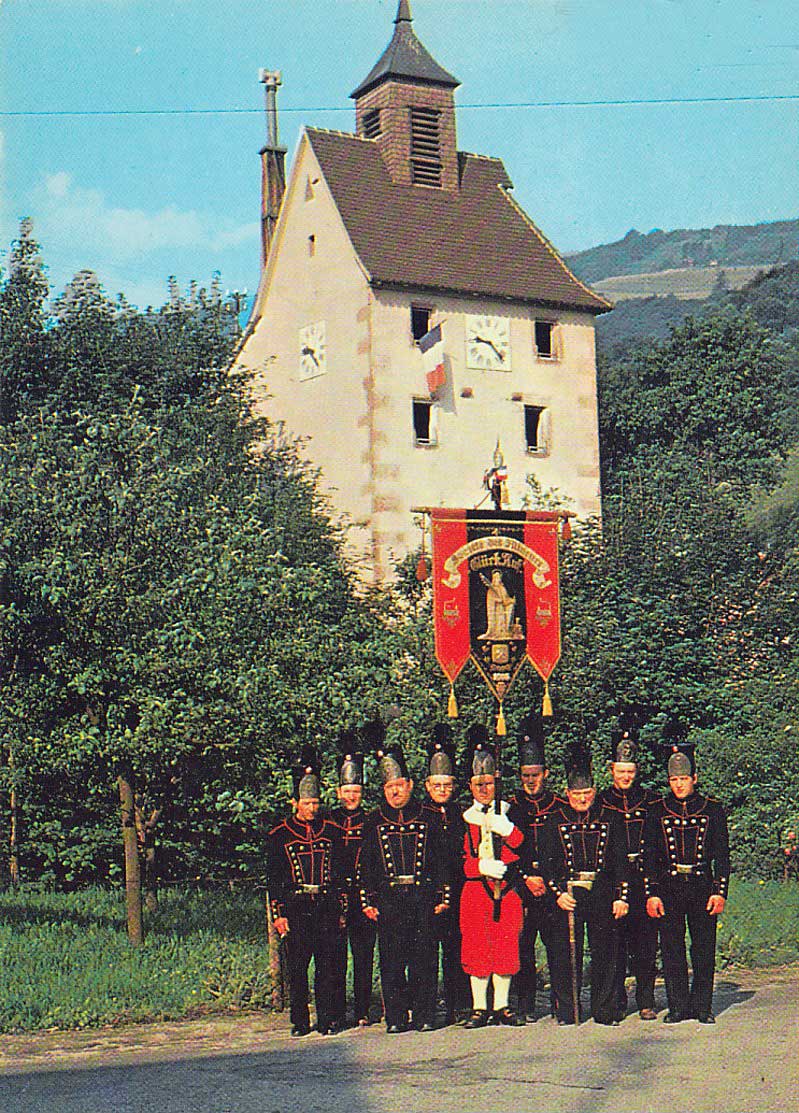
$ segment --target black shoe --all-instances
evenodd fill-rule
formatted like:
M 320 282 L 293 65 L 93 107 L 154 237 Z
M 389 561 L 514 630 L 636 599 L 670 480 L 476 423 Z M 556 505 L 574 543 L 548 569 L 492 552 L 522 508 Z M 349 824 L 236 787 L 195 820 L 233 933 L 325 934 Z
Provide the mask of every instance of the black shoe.
M 593 1017 L 594 1023 L 606 1026 L 619 1026 L 620 1022 L 615 1015 L 608 1017 Z
M 716 1018 L 712 1012 L 708 1012 L 706 1013 L 702 1013 L 697 1016 L 699 1023 L 704 1024 L 716 1024 Z
M 574 1022 L 563 1019 L 559 1019 L 557 1022 L 558 1026 L 573 1026 Z
M 428 1020 L 414 1020 L 413 1027 L 417 1032 L 430 1032 L 434 1030 L 434 1024 Z
M 473 1010 L 464 1026 L 467 1029 L 475 1029 L 485 1027 L 489 1021 L 489 1014 L 487 1009 Z
M 302 1037 L 308 1035 L 311 1029 L 309 1025 L 294 1025 L 291 1029 L 291 1037 Z
M 362 1028 L 368 1027 L 371 1023 L 369 1016 L 364 1016 L 357 1019 L 356 1024 L 357 1027 Z
M 408 1031 L 408 1024 L 392 1024 L 388 1025 L 386 1030 L 387 1034 L 399 1034 L 404 1033 Z
M 669 1011 L 663 1018 L 663 1022 L 666 1024 L 673 1024 L 681 1022 L 686 1019 L 683 1014 Z
M 520 1016 L 509 1007 L 506 1007 L 500 1010 L 495 1010 L 492 1015 L 492 1023 L 496 1025 L 513 1026 L 524 1026 L 525 1022 L 524 1018 Z

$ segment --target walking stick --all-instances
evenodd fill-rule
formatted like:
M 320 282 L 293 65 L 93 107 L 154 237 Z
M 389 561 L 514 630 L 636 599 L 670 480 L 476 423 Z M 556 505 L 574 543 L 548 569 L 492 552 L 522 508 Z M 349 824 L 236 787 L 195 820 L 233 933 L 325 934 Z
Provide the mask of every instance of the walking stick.
M 285 984 L 285 966 L 283 942 L 274 926 L 271 907 L 271 902 L 267 891 L 266 898 L 266 906 L 268 933 L 269 968 L 272 984 L 272 1007 L 278 1012 L 283 1012 L 286 1001 Z
M 493 806 L 495 814 L 501 814 L 502 791 L 501 776 L 501 748 L 498 734 L 496 735 L 494 748 L 495 768 L 495 793 Z M 492 918 L 494 922 L 499 922 L 501 914 L 501 900 L 502 892 L 500 879 L 493 882 L 493 903 Z M 493 837 L 493 843 L 494 859 L 501 860 L 502 841 L 496 833 Z
M 568 924 L 571 976 L 572 998 L 575 1025 L 580 1025 L 580 1011 L 577 978 L 576 930 L 575 925 L 575 911 L 570 909 L 567 913 Z M 572 882 L 567 882 L 567 889 L 568 895 L 573 896 Z

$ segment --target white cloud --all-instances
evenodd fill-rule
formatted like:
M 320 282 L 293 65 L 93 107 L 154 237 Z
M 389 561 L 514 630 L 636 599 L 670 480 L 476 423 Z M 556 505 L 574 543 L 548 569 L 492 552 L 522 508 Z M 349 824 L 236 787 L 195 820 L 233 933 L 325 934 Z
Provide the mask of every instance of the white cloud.
M 43 241 L 80 244 L 84 251 L 97 251 L 110 267 L 115 267 L 165 249 L 199 248 L 213 250 L 237 245 L 257 236 L 257 223 L 249 223 L 220 231 L 214 228 L 210 219 L 193 210 L 182 211 L 171 205 L 154 212 L 111 205 L 101 191 L 80 186 L 63 170 L 46 176 L 37 192 L 35 208 L 37 228 Z

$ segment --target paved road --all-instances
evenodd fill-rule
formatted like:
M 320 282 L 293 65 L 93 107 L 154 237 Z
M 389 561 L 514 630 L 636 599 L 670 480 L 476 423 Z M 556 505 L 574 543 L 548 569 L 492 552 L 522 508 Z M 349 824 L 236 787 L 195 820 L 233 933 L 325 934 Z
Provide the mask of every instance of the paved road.
M 431 1033 L 387 1037 L 380 1026 L 327 1038 L 312 1035 L 300 1041 L 290 1039 L 284 1019 L 257 1015 L 86 1033 L 52 1033 L 0 1039 L 0 1111 L 6 1113 L 276 1113 L 346 1110 L 358 1113 L 606 1113 L 797 1113 L 799 1088 L 797 1045 L 797 972 L 784 970 L 767 974 L 738 973 L 718 979 L 715 1001 L 718 1023 L 712 1027 L 689 1022 L 676 1026 L 640 1022 L 634 1013 L 617 1029 L 586 1023 L 578 1029 L 557 1027 L 549 1017 L 523 1029 L 488 1029 L 470 1032 L 455 1027 Z

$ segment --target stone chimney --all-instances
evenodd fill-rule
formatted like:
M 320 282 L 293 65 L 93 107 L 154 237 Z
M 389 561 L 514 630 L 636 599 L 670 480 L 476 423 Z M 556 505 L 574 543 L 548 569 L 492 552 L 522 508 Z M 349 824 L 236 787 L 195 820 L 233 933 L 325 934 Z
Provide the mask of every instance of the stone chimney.
M 265 85 L 267 129 L 267 144 L 261 149 L 262 177 L 261 219 L 262 229 L 262 266 L 266 264 L 285 189 L 285 164 L 286 148 L 279 145 L 277 106 L 277 89 L 281 84 L 281 72 L 262 69 L 259 74 L 259 80 Z

